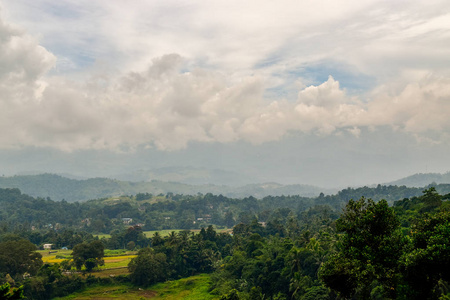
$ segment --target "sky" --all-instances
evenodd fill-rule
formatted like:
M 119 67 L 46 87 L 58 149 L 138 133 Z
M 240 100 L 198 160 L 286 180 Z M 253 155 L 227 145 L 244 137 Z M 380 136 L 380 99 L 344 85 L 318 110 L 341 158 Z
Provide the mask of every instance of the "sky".
M 272 181 L 287 184 L 309 184 L 327 187 L 352 186 L 386 182 L 416 173 L 447 172 L 450 166 L 450 1 L 360 1 L 267 1 L 132 1 L 69 0 L 65 1 L 35 0 L 0 1 L 0 173 L 11 175 L 30 171 L 64 173 L 87 177 L 106 176 L 139 170 L 167 167 L 187 167 L 233 171 L 245 176 L 248 182 Z

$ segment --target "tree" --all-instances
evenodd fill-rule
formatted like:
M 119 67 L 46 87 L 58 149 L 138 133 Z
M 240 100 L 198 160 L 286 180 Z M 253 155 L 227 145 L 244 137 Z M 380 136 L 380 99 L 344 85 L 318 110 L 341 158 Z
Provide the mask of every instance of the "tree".
M 137 257 L 132 259 L 128 266 L 129 271 L 131 272 L 130 276 L 132 283 L 143 286 L 147 286 L 167 279 L 170 274 L 168 270 L 168 265 L 166 255 L 163 253 L 155 253 L 153 249 L 149 248 L 140 249 Z
M 344 232 L 340 251 L 324 264 L 320 276 L 327 286 L 347 297 L 357 294 L 358 297 L 365 299 L 370 297 L 371 288 L 375 282 L 382 285 L 387 296 L 392 297 L 396 287 L 399 273 L 398 266 L 398 261 L 402 253 L 404 243 L 399 230 L 399 222 L 393 210 L 388 205 L 384 199 L 376 203 L 370 199 L 361 198 L 357 201 L 350 200 L 346 207 L 342 216 L 336 221 L 336 227 L 338 231 Z
M 434 187 L 430 187 L 430 188 L 423 191 L 423 196 L 421 197 L 425 205 L 424 209 L 422 210 L 429 211 L 434 210 L 442 205 L 442 197 L 441 195 L 437 193 L 436 189 Z
M 415 292 L 412 296 L 416 299 L 427 299 L 431 297 L 433 289 L 439 285 L 442 281 L 450 282 L 450 215 L 447 211 L 432 216 L 426 213 L 412 228 L 412 250 L 404 255 L 401 260 L 404 276 L 410 287 Z
M 225 214 L 225 221 L 224 219 L 225 226 L 229 227 L 227 228 L 232 228 L 235 222 L 234 220 L 233 213 L 229 211 Z
M 99 265 L 103 265 L 104 263 L 103 259 L 104 255 L 104 248 L 103 244 L 99 241 L 94 241 L 90 243 L 84 243 L 76 245 L 73 249 L 72 255 L 73 257 L 73 261 L 77 270 L 81 270 L 83 264 L 89 272 L 90 271 Z
M 9 273 L 13 277 L 17 276 L 21 276 L 26 273 L 33 275 L 35 275 L 43 263 L 41 254 L 36 252 L 36 246 L 30 242 L 26 240 L 20 240 L 16 241 L 8 241 L 0 243 L 0 276 L 2 277 Z

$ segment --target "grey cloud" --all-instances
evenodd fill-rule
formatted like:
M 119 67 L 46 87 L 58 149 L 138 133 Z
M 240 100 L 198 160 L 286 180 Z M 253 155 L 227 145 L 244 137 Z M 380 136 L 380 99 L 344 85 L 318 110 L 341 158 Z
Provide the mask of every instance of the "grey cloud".
M 272 83 L 273 75 L 264 70 L 250 74 L 221 69 L 201 68 L 192 63 L 196 58 L 183 57 L 179 54 L 170 54 L 154 57 L 146 68 L 116 76 L 99 71 L 84 82 L 66 79 L 47 73 L 56 62 L 56 57 L 39 44 L 34 38 L 0 21 L 0 125 L 7 130 L 0 131 L 0 141 L 3 148 L 24 146 L 49 147 L 70 151 L 81 149 L 132 149 L 144 144 L 164 150 L 184 149 L 190 142 L 216 142 L 227 143 L 241 141 L 257 144 L 279 140 L 294 131 L 322 136 L 350 133 L 356 138 L 364 134 L 363 127 L 375 130 L 379 127 L 388 126 L 426 141 L 449 142 L 450 123 L 447 116 L 450 109 L 450 78 L 440 74 L 426 76 L 419 70 L 405 71 L 403 79 L 395 82 L 387 82 L 368 93 L 369 100 L 349 95 L 331 75 L 326 82 L 301 88 L 295 100 L 274 99 L 270 102 L 264 98 L 264 92 Z M 415 74 L 412 83 L 403 81 L 411 73 Z
M 132 148 L 142 145 L 152 145 L 162 150 L 172 150 L 186 147 L 191 142 L 232 142 L 241 140 L 257 144 L 278 140 L 291 132 L 299 132 L 326 135 L 349 132 L 356 137 L 361 136 L 361 128 L 375 128 L 381 126 L 390 126 L 419 137 L 426 135 L 431 131 L 440 132 L 439 139 L 449 135 L 450 123 L 447 117 L 450 79 L 430 76 L 417 83 L 408 85 L 397 95 L 386 95 L 380 90 L 374 100 L 367 103 L 348 95 L 332 77 L 318 86 L 310 86 L 301 90 L 296 101 L 275 100 L 269 103 L 263 98 L 264 82 L 261 77 L 244 77 L 240 83 L 230 83 L 225 76 L 216 72 L 199 69 L 188 72 L 181 72 L 182 57 L 172 54 L 155 59 L 147 71 L 131 73 L 116 80 L 110 80 L 107 87 L 65 81 L 55 78 L 47 78 L 46 87 L 40 98 L 27 98 L 21 99 L 28 104 L 23 106 L 20 102 L 9 104 L 3 112 L 3 119 L 14 123 L 14 118 L 20 116 L 19 126 L 11 128 L 10 134 L 3 135 L 2 146 L 32 145 L 42 147 L 52 147 L 68 151 L 79 149 L 113 149 Z

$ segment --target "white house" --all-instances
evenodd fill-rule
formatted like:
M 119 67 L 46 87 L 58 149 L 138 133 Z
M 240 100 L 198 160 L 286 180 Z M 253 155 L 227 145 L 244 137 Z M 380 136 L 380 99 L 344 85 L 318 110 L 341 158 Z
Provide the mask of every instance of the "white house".
M 43 246 L 44 250 L 51 250 L 52 246 L 52 244 L 44 244 Z
M 123 224 L 130 224 L 131 223 L 133 219 L 131 218 L 122 218 Z

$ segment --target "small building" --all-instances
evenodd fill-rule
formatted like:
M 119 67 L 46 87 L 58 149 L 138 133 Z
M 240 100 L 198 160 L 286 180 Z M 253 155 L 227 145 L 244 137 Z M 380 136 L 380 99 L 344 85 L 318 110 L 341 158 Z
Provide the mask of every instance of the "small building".
M 44 250 L 51 250 L 52 248 L 52 244 L 44 244 L 43 246 Z
M 130 224 L 132 222 L 132 218 L 122 218 L 123 224 Z

